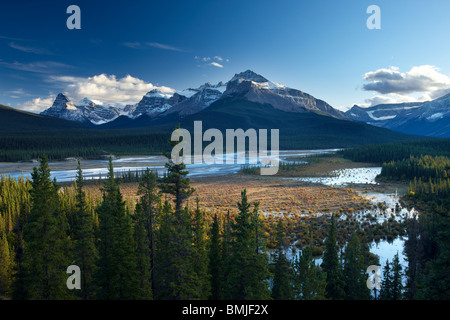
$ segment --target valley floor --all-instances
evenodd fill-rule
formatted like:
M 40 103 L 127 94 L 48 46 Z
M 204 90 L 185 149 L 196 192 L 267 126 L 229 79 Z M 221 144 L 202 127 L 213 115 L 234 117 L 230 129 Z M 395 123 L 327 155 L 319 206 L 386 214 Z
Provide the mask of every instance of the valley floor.
M 201 208 L 205 209 L 205 218 L 210 224 L 215 213 L 223 220 L 229 211 L 232 217 L 236 214 L 241 191 L 246 189 L 249 202 L 259 202 L 260 213 L 264 215 L 267 235 L 273 234 L 277 219 L 286 221 L 286 234 L 291 247 L 301 248 L 311 242 L 315 248 L 315 253 L 320 256 L 324 247 L 324 240 L 327 234 L 329 219 L 333 212 L 339 217 L 338 241 L 343 245 L 353 231 L 363 227 L 366 232 L 368 242 L 373 244 L 385 241 L 391 242 L 404 234 L 402 222 L 410 213 L 405 209 L 398 210 L 397 204 L 400 196 L 406 191 L 406 185 L 381 182 L 375 182 L 375 176 L 380 169 L 376 164 L 351 162 L 337 156 L 322 156 L 309 159 L 309 165 L 301 164 L 279 172 L 277 176 L 262 176 L 258 174 L 244 174 L 242 169 L 239 173 L 220 176 L 191 177 L 191 185 L 196 191 L 189 199 L 188 205 L 195 208 L 197 196 Z M 129 207 L 132 209 L 138 198 L 137 194 L 138 182 L 121 183 L 121 191 Z M 101 198 L 101 185 L 98 181 L 86 186 L 88 192 L 96 197 Z M 365 175 L 369 176 L 366 183 L 342 183 L 341 176 L 352 172 L 347 178 L 358 182 Z M 269 235 L 268 243 L 269 249 L 274 243 Z M 331 181 L 338 182 L 333 185 L 326 185 Z
M 247 189 L 247 194 L 250 202 L 259 202 L 261 211 L 266 213 L 281 214 L 297 214 L 327 212 L 335 212 L 339 213 L 356 211 L 371 208 L 373 204 L 361 194 L 373 192 L 382 193 L 404 193 L 407 185 L 382 182 L 375 184 L 353 184 L 337 187 L 325 185 L 321 183 L 301 180 L 303 178 L 314 178 L 333 177 L 335 173 L 346 169 L 367 168 L 375 168 L 377 164 L 352 162 L 337 156 L 335 157 L 319 157 L 310 159 L 309 164 L 296 167 L 292 170 L 280 170 L 276 176 L 262 176 L 258 174 L 245 174 L 241 172 L 230 175 L 197 177 L 191 178 L 191 183 L 196 191 L 190 198 L 190 203 L 194 206 L 195 198 L 199 198 L 200 207 L 210 211 L 216 210 L 222 212 L 229 209 L 234 211 L 237 202 L 240 198 L 240 193 L 243 189 Z M 132 202 L 138 199 L 137 192 L 138 182 L 121 183 L 121 190 L 124 198 Z M 100 196 L 101 184 L 97 182 L 86 187 L 91 194 Z

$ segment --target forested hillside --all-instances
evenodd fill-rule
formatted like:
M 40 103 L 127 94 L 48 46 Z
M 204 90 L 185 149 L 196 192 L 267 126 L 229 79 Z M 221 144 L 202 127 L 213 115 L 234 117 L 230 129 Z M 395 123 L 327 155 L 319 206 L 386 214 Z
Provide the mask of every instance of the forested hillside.
M 344 157 L 357 162 L 370 162 L 379 163 L 402 160 L 411 157 L 409 156 L 419 157 L 423 155 L 436 156 L 443 156 L 450 157 L 450 139 L 426 139 L 422 140 L 417 140 L 402 142 L 379 144 L 370 144 L 363 146 L 339 151 Z

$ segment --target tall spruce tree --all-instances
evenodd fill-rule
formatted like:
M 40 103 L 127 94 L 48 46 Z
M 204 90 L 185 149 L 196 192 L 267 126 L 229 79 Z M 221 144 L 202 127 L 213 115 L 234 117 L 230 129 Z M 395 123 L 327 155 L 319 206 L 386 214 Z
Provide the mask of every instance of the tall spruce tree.
M 47 157 L 43 155 L 39 168 L 34 168 L 32 174 L 32 187 L 30 191 L 33 204 L 24 227 L 24 249 L 22 266 L 24 274 L 23 282 L 26 292 L 25 298 L 35 300 L 53 300 L 70 299 L 72 295 L 66 284 L 68 276 L 66 271 L 72 260 L 71 243 L 68 237 L 68 223 L 62 211 L 61 213 L 58 193 L 59 187 L 55 181 L 51 181 Z
M 154 293 L 154 299 L 161 300 L 168 299 L 170 286 L 169 287 L 170 275 L 170 258 L 172 247 L 171 240 L 171 236 L 174 227 L 172 222 L 173 216 L 173 210 L 169 200 L 165 199 L 161 206 L 160 213 L 156 218 L 159 226 L 155 233 L 155 247 L 154 272 L 155 270 L 154 285 L 155 289 Z
M 343 274 L 345 281 L 345 288 L 346 294 L 345 299 L 350 300 L 365 300 L 370 299 L 370 291 L 367 287 L 366 283 L 367 279 L 365 272 L 364 256 L 362 251 L 360 242 L 356 232 L 353 233 L 345 251 L 345 258 Z
M 29 214 L 29 212 L 22 212 L 22 214 L 16 217 L 16 222 L 14 230 L 16 241 L 15 251 L 14 258 L 15 258 L 14 277 L 12 285 L 12 295 L 11 295 L 14 300 L 22 300 L 26 299 L 27 295 L 27 291 L 25 285 L 25 270 L 23 266 L 23 247 L 24 249 L 23 240 L 23 231 L 26 218 Z
M 386 264 L 384 265 L 383 272 L 383 280 L 381 281 L 381 285 L 380 294 L 378 298 L 380 300 L 393 300 L 392 295 L 392 272 L 391 265 L 389 261 L 390 260 L 386 260 Z
M 293 272 L 293 282 L 294 296 L 296 300 L 324 300 L 326 292 L 326 273 L 318 266 L 316 264 L 312 256 L 312 251 L 310 247 L 304 247 L 299 258 L 295 256 L 292 262 Z
M 399 260 L 399 257 L 398 252 L 394 257 L 392 263 L 392 288 L 391 292 L 392 296 L 392 300 L 398 300 L 402 299 L 403 295 L 402 273 L 402 267 Z
M 222 260 L 224 264 L 229 258 L 230 256 L 230 251 L 232 240 L 232 221 L 230 213 L 230 210 L 227 210 L 227 214 L 223 217 L 223 227 L 222 248 Z
M 84 184 L 83 176 L 80 162 L 78 160 L 78 165 L 76 183 L 76 200 L 74 216 L 73 236 L 74 248 L 74 264 L 80 267 L 81 273 L 81 290 L 75 293 L 84 300 L 94 299 L 96 291 L 94 277 L 96 265 L 96 261 L 98 257 L 98 253 L 95 244 L 95 238 L 93 224 L 93 219 L 92 215 L 89 211 L 86 201 L 86 195 L 83 190 Z
M 406 299 L 410 300 L 414 299 L 417 293 L 418 273 L 420 271 L 421 249 L 420 232 L 421 226 L 418 220 L 414 218 L 407 221 L 406 234 L 407 232 L 407 239 L 404 244 L 404 254 L 406 255 L 406 259 L 408 263 L 405 272 L 406 278 L 405 295 Z
M 134 238 L 135 242 L 137 274 L 139 281 L 139 299 L 147 300 L 152 299 L 151 266 L 151 260 L 149 240 L 146 228 L 146 219 L 142 205 L 139 201 L 136 205 L 135 212 L 133 216 L 134 224 Z
M 114 300 L 133 299 L 139 299 L 139 284 L 137 274 L 135 249 L 131 219 L 127 209 L 126 209 L 119 186 L 114 177 L 114 172 L 111 158 L 110 157 L 109 164 L 108 178 L 104 183 L 102 190 L 102 201 L 100 205 L 97 209 L 99 220 L 99 239 L 98 246 L 99 256 L 96 277 L 99 288 L 98 294 L 98 298 L 103 300 L 110 299 Z
M 211 288 L 210 285 L 210 275 L 208 272 L 208 256 L 206 236 L 206 229 L 204 217 L 204 212 L 200 209 L 199 204 L 199 200 L 200 199 L 196 198 L 196 208 L 194 213 L 193 230 L 194 256 L 194 268 L 197 275 L 198 281 L 197 285 L 199 288 L 200 293 L 199 298 L 206 301 L 210 295 Z
M 342 300 L 345 296 L 345 292 L 344 288 L 345 284 L 343 280 L 342 269 L 338 253 L 338 246 L 336 240 L 336 226 L 334 213 L 331 218 L 331 222 L 327 238 L 325 242 L 325 248 L 323 256 L 323 261 L 321 267 L 325 271 L 327 275 L 326 282 L 327 282 L 326 289 L 326 297 L 333 300 Z
M 277 224 L 277 242 L 275 255 L 274 268 L 274 273 L 272 291 L 272 298 L 275 300 L 289 300 L 293 298 L 293 293 L 291 281 L 291 274 L 289 261 L 286 258 L 284 251 L 284 227 L 280 218 Z
M 167 231 L 164 231 L 171 246 L 166 248 L 165 256 L 158 258 L 165 259 L 168 268 L 163 272 L 166 276 L 164 292 L 161 296 L 164 299 L 197 299 L 203 297 L 202 286 L 198 286 L 199 279 L 195 267 L 195 261 L 196 251 L 193 245 L 192 220 L 188 210 L 183 209 L 183 204 L 195 190 L 190 185 L 190 180 L 187 176 L 189 172 L 187 171 L 184 163 L 175 163 L 169 154 L 165 154 L 168 160 L 166 164 L 167 171 L 167 175 L 160 180 L 160 187 L 162 192 L 172 196 L 175 206 L 173 215 L 165 217 Z M 169 141 L 170 146 L 175 146 L 178 142 Z
M 172 160 L 170 154 L 164 153 L 168 161 L 165 165 L 167 171 L 167 175 L 161 179 L 160 184 L 161 192 L 172 195 L 174 197 L 175 207 L 175 215 L 181 216 L 183 209 L 182 209 L 184 201 L 192 195 L 195 190 L 190 186 L 190 180 L 187 176 L 189 172 L 186 170 L 186 166 L 183 162 L 179 163 Z M 169 140 L 169 145 L 174 147 L 179 143 Z
M 213 220 L 211 227 L 210 234 L 209 248 L 208 253 L 208 271 L 210 279 L 210 293 L 209 300 L 217 300 L 221 299 L 222 294 L 223 280 L 224 275 L 223 272 L 223 264 L 222 245 L 220 237 L 220 232 L 217 214 L 215 214 Z
M 0 299 L 4 297 L 8 297 L 10 296 L 13 277 L 14 265 L 14 256 L 11 251 L 10 245 L 9 245 L 5 231 L 0 230 Z
M 191 229 L 188 225 L 192 222 L 189 218 L 185 210 L 183 210 L 181 216 L 177 217 L 174 213 L 173 209 L 168 200 L 165 200 L 159 221 L 159 228 L 157 233 L 156 256 L 156 271 L 155 275 L 157 299 L 168 300 L 185 300 L 198 299 L 202 297 L 201 287 L 198 286 L 198 276 L 196 272 L 194 260 L 196 256 Z M 183 226 L 181 229 L 180 224 Z
M 153 295 L 156 295 L 155 290 L 155 234 L 157 226 L 156 222 L 157 218 L 158 209 L 161 205 L 161 199 L 157 187 L 157 176 L 147 168 L 139 183 L 138 191 L 138 195 L 140 195 L 140 202 L 142 210 L 146 235 L 149 254 L 150 282 Z
M 269 276 L 267 256 L 265 252 L 259 252 L 260 249 L 255 241 L 255 224 L 253 219 L 254 213 L 249 210 L 251 206 L 247 199 L 246 190 L 241 192 L 241 202 L 238 203 L 239 212 L 232 227 L 232 240 L 230 248 L 230 253 L 226 262 L 226 268 L 227 278 L 224 285 L 224 298 L 235 300 L 249 300 L 270 299 L 270 293 L 267 280 Z
M 381 300 L 398 300 L 402 299 L 403 295 L 403 290 L 401 266 L 399 261 L 398 252 L 390 263 L 388 259 L 383 269 L 383 279 L 381 283 L 381 288 L 379 298 Z

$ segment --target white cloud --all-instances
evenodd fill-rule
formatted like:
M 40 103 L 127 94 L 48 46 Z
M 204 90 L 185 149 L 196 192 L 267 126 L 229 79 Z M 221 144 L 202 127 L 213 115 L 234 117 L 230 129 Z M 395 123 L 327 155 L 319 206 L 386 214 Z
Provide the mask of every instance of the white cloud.
M 398 103 L 413 102 L 424 101 L 426 100 L 405 95 L 393 94 L 389 94 L 391 95 L 377 95 L 372 97 L 365 100 L 366 104 L 361 104 L 358 106 L 367 107 L 374 106 L 380 104 L 393 104 Z
M 52 76 L 51 80 L 65 85 L 64 93 L 68 95 L 68 97 L 74 101 L 78 101 L 86 97 L 93 99 L 102 101 L 107 104 L 114 104 L 121 105 L 134 104 L 141 100 L 144 95 L 151 90 L 156 89 L 166 93 L 174 93 L 175 89 L 163 86 L 156 86 L 151 83 L 145 81 L 128 75 L 122 78 L 118 78 L 114 75 L 99 74 L 88 78 L 68 76 Z
M 14 42 L 10 42 L 9 45 L 10 47 L 20 51 L 28 53 L 41 54 L 51 55 L 53 53 L 48 50 L 43 48 L 32 47 L 20 45 Z
M 377 92 L 383 94 L 397 93 L 398 94 L 405 93 L 424 92 L 428 92 L 450 88 L 450 77 L 439 72 L 439 69 L 434 66 L 428 65 L 423 65 L 421 66 L 414 66 L 410 71 L 403 73 L 396 67 L 391 67 L 388 69 L 379 69 L 373 72 L 369 72 L 364 75 L 364 80 L 369 81 L 370 82 L 363 86 L 364 90 Z
M 178 52 L 184 51 L 181 49 L 170 45 L 164 44 L 163 44 L 155 42 L 146 42 L 146 45 L 156 48 L 165 50 L 176 51 L 180 51 Z
M 440 73 L 437 67 L 430 65 L 413 66 L 409 72 L 400 72 L 400 68 L 392 66 L 388 68 L 382 68 L 365 74 L 363 79 L 369 83 L 363 84 L 363 89 L 367 91 L 372 91 L 379 94 L 366 100 L 366 105 L 371 106 L 383 103 L 396 103 L 420 101 L 425 101 L 438 98 L 450 92 L 450 79 L 447 75 Z
M 18 89 L 7 91 L 1 94 L 4 96 L 8 96 L 8 97 L 17 99 L 22 98 L 25 96 L 30 96 L 30 94 L 26 93 L 22 88 L 18 88 Z
M 52 95 L 46 98 L 37 98 L 27 101 L 24 103 L 19 105 L 18 108 L 22 110 L 38 113 L 39 113 L 51 107 L 56 97 L 56 96 Z
M 223 65 L 220 64 L 216 62 L 211 62 L 210 65 L 221 68 L 223 68 Z
M 12 40 L 17 41 L 28 41 L 28 40 L 20 38 L 16 38 L 7 36 L 0 35 L 0 39 Z
M 181 52 L 185 51 L 177 47 L 169 45 L 156 42 L 124 42 L 123 45 L 133 49 L 142 48 L 147 46 L 159 49 L 173 51 Z
M 225 67 L 224 66 L 223 62 L 229 62 L 229 59 L 225 59 L 219 56 L 207 57 L 194 56 L 194 59 L 200 64 L 196 65 L 199 67 L 206 66 L 211 66 L 221 68 Z
M 25 63 L 20 62 L 16 61 L 12 63 L 0 61 L 0 65 L 13 69 L 18 70 L 30 72 L 41 73 L 51 73 L 55 72 L 55 70 L 72 68 L 72 66 L 63 63 L 52 61 L 41 61 Z

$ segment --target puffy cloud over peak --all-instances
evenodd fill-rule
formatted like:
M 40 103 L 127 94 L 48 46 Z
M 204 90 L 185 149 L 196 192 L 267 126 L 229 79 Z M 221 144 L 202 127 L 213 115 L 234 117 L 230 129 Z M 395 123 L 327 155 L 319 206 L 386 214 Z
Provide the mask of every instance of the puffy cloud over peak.
M 364 90 L 376 93 L 372 98 L 366 99 L 366 106 L 371 106 L 379 104 L 424 101 L 436 99 L 450 92 L 450 78 L 446 75 L 440 72 L 438 67 L 430 65 L 413 66 L 408 72 L 401 72 L 399 68 L 392 66 L 388 68 L 383 68 L 365 73 L 363 79 L 367 82 L 363 86 Z
M 152 90 L 157 89 L 161 92 L 173 94 L 176 90 L 165 86 L 157 86 L 138 78 L 128 75 L 119 79 L 114 75 L 100 74 L 90 77 L 60 76 L 53 76 L 49 78 L 49 82 L 56 82 L 58 86 L 62 86 L 60 91 L 67 95 L 72 102 L 77 102 L 87 97 L 93 101 L 100 101 L 107 105 L 124 106 L 128 104 L 134 104 L 140 101 L 145 94 Z M 39 97 L 28 101 L 18 106 L 20 109 L 35 112 L 41 112 L 50 107 L 55 99 L 55 95 L 51 95 L 44 98 Z
M 375 71 L 366 73 L 364 76 L 364 80 L 368 81 L 369 83 L 364 84 L 363 89 L 369 91 L 374 91 L 383 94 L 398 93 L 396 94 L 419 92 L 427 92 L 450 88 L 450 78 L 447 76 L 439 72 L 439 69 L 434 66 L 428 65 L 424 65 L 420 66 L 414 66 L 410 71 L 402 73 L 397 67 L 391 67 L 388 69 L 379 69 Z
M 156 86 L 150 83 L 135 77 L 128 75 L 122 78 L 118 78 L 114 75 L 101 74 L 86 78 L 67 76 L 58 76 L 52 77 L 52 81 L 55 81 L 66 84 L 65 92 L 76 101 L 86 97 L 102 101 L 108 104 L 113 104 L 124 105 L 137 103 L 146 93 L 152 90 L 157 89 L 162 92 L 167 93 L 174 93 L 176 90 L 165 86 Z
M 27 101 L 24 103 L 18 106 L 19 109 L 36 113 L 39 113 L 51 107 L 56 97 L 55 95 L 51 95 L 45 98 L 40 98 L 40 97 Z

